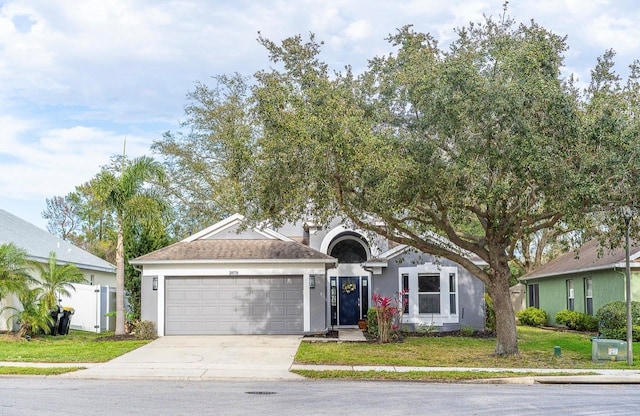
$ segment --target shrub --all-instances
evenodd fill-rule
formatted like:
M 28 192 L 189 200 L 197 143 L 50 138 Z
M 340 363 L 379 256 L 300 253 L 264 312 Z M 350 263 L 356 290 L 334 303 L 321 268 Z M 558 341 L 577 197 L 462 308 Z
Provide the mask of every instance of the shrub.
M 566 326 L 568 328 L 573 330 L 594 332 L 598 330 L 598 320 L 597 318 L 584 313 L 583 313 L 566 309 L 558 312 L 555 316 L 555 320 L 557 324 Z
M 626 340 L 626 303 L 623 301 L 616 301 L 605 305 L 598 310 L 596 316 L 599 323 L 599 328 L 600 336 L 606 338 Z M 640 341 L 640 328 L 637 327 L 640 323 L 640 302 L 632 302 L 632 309 L 633 337 L 634 341 Z
M 438 327 L 432 322 L 428 323 L 430 324 L 422 323 L 418 324 L 416 331 L 419 334 L 424 335 L 428 335 L 433 333 L 437 331 Z
M 518 312 L 517 316 L 520 324 L 528 326 L 533 326 L 538 327 L 546 324 L 547 318 L 545 311 L 534 307 L 529 307 L 519 312 Z
M 459 332 L 461 336 L 466 337 L 470 337 L 474 335 L 475 331 L 475 330 L 472 326 L 468 325 L 461 325 Z
M 560 325 L 564 325 L 568 327 L 569 327 L 569 324 L 572 320 L 572 316 L 574 312 L 567 309 L 565 309 L 556 313 L 555 318 L 555 320 L 556 324 Z
M 590 332 L 594 332 L 598 331 L 598 321 L 596 317 L 583 313 L 579 313 L 579 318 L 576 322 L 575 328 L 577 331 Z
M 397 294 L 396 298 L 387 297 L 374 293 L 372 297 L 375 312 L 377 315 L 378 337 L 380 342 L 387 343 L 391 341 L 391 334 L 400 328 L 401 324 L 402 315 L 404 307 L 404 300 L 403 293 L 401 292 Z
M 601 337 L 609 339 L 616 339 L 626 341 L 627 338 L 626 323 L 624 328 L 619 328 L 605 331 L 600 333 Z M 632 340 L 635 342 L 640 342 L 640 326 L 633 325 L 632 330 Z
M 372 307 L 368 309 L 367 314 L 367 333 L 372 336 L 377 337 L 378 337 L 378 324 L 377 313 L 375 308 Z
M 493 305 L 493 301 L 489 294 L 485 292 L 484 296 L 486 312 L 486 320 L 485 324 L 486 328 L 490 331 L 496 331 L 496 320 L 495 311 Z
M 144 320 L 137 323 L 135 330 L 135 334 L 136 338 L 146 340 L 151 340 L 157 338 L 157 333 L 156 326 L 154 322 L 148 320 Z

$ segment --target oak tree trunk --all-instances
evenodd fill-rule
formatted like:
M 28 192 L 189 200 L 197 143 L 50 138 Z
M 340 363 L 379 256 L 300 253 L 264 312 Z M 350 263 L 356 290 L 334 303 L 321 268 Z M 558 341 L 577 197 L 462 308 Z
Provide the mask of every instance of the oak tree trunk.
M 489 293 L 493 301 L 496 319 L 496 332 L 497 340 L 494 354 L 498 356 L 515 355 L 519 355 L 515 315 L 511 301 L 509 282 L 510 273 L 507 267 L 500 267 L 492 278 L 488 288 Z

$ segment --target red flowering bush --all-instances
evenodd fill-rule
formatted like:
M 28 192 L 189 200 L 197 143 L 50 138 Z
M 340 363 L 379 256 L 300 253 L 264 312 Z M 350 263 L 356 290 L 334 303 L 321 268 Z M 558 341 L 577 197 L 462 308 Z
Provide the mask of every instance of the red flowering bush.
M 372 299 L 373 301 L 373 307 L 376 312 L 378 324 L 378 329 L 379 341 L 383 343 L 388 343 L 391 339 L 391 335 L 392 331 L 397 331 L 400 327 L 402 316 L 406 302 L 404 298 L 404 292 L 399 292 L 396 298 L 384 297 L 374 292 Z

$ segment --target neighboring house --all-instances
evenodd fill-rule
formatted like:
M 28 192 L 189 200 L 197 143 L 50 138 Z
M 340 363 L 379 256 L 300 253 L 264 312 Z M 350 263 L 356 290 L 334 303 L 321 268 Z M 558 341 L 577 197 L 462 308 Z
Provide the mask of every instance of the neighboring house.
M 419 325 L 434 325 L 441 330 L 457 330 L 463 325 L 479 329 L 484 329 L 484 285 L 467 271 L 455 263 L 428 255 L 417 253 L 405 246 L 394 246 L 381 237 L 368 238 L 367 234 L 336 223 L 326 229 L 320 229 L 311 224 L 290 224 L 277 230 L 265 228 L 241 230 L 243 217 L 236 214 L 177 243 L 130 261 L 133 265 L 142 266 L 142 319 L 156 322 L 159 335 L 208 334 L 298 334 L 322 332 L 332 328 L 355 328 L 359 320 L 365 318 L 374 293 L 394 298 L 402 289 L 407 290 L 408 303 L 402 323 L 415 328 Z
M 114 328 L 114 318 L 104 318 L 104 313 L 111 311 L 115 292 L 111 287 L 115 286 L 115 266 L 104 260 L 23 220 L 7 211 L 0 209 L 0 244 L 12 243 L 27 251 L 29 259 L 47 264 L 51 251 L 55 252 L 59 263 L 64 264 L 70 263 L 76 265 L 85 277 L 87 284 L 76 284 L 77 291 L 72 293 L 72 297 L 63 299 L 64 306 L 70 306 L 77 310 L 71 321 L 71 328 L 92 331 L 101 331 Z M 7 299 L 0 299 L 0 307 L 12 306 L 21 307 L 15 296 L 7 296 Z M 6 318 L 12 314 L 6 310 L 0 317 L 0 330 L 7 330 Z
M 601 247 L 596 239 L 585 244 L 576 251 L 567 252 L 534 271 L 522 276 L 519 280 L 526 285 L 527 306 L 533 306 L 544 310 L 547 314 L 550 324 L 555 324 L 555 313 L 567 309 L 595 315 L 599 308 L 613 301 L 622 301 L 626 300 L 625 279 L 625 270 L 626 264 L 624 247 L 613 251 Z M 632 299 L 640 300 L 640 247 L 632 246 L 630 250 L 631 282 Z

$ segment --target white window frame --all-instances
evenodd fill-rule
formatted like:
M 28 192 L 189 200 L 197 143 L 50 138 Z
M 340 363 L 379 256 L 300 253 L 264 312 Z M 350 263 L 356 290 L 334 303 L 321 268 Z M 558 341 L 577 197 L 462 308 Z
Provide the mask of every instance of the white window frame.
M 566 281 L 567 303 L 567 309 L 573 311 L 575 310 L 575 288 L 573 279 L 567 279 Z
M 584 278 L 585 305 L 585 313 L 589 314 L 590 315 L 594 315 L 593 306 L 593 279 L 590 277 Z M 589 303 L 591 303 L 591 311 L 589 311 Z
M 457 267 L 447 266 L 442 266 L 432 263 L 425 263 L 425 264 L 409 267 L 400 267 L 398 271 L 398 285 L 399 291 L 403 291 L 403 275 L 407 275 L 409 282 L 409 292 L 408 296 L 409 302 L 408 313 L 403 314 L 403 323 L 432 325 L 439 326 L 452 323 L 459 323 L 459 275 Z M 438 275 L 440 278 L 440 313 L 419 313 L 418 275 Z M 455 292 L 450 292 L 450 286 L 449 279 L 452 274 L 455 279 Z M 450 308 L 450 295 L 455 294 L 455 310 L 452 312 Z

